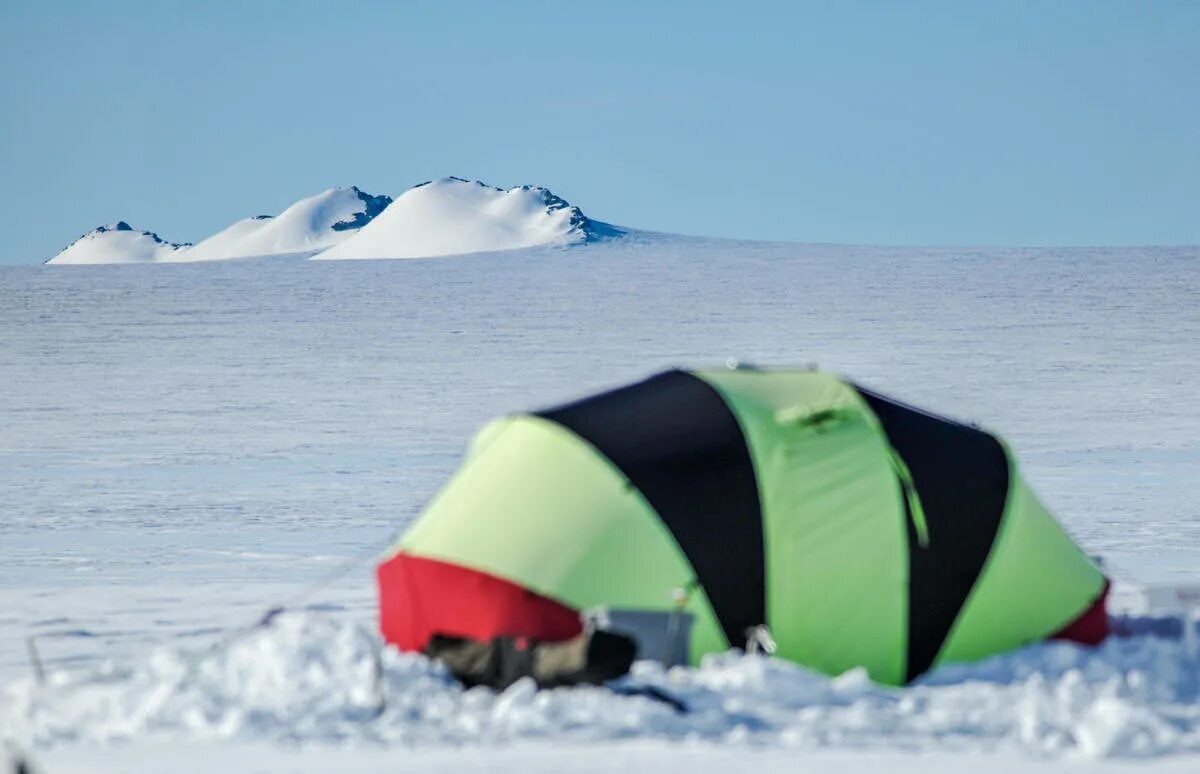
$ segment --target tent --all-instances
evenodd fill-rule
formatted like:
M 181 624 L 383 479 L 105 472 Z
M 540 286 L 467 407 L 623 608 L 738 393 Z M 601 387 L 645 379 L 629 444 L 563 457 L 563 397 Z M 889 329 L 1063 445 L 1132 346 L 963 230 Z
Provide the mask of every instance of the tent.
M 590 619 L 629 631 L 642 656 L 659 657 L 663 648 L 681 649 L 680 659 L 695 663 L 702 655 L 757 642 L 784 658 L 833 675 L 861 665 L 879 683 L 904 684 L 942 663 L 974 660 L 1053 637 L 1094 644 L 1107 635 L 1107 580 L 1039 502 L 1002 439 L 986 431 L 918 410 L 826 372 L 738 369 L 674 370 L 566 405 L 497 419 L 478 432 L 460 468 L 377 568 L 383 638 L 404 650 L 421 651 L 438 635 L 482 641 L 504 636 L 556 643 L 578 635 Z

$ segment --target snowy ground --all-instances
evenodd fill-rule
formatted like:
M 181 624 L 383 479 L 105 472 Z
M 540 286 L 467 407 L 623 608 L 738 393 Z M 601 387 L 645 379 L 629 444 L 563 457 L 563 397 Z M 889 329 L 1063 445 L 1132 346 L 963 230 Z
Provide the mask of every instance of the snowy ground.
M 1200 752 L 1200 665 L 1186 653 L 1178 621 L 1124 620 L 1137 633 L 1092 652 L 1057 644 L 933 674 L 921 685 L 895 692 L 874 688 L 853 673 L 830 681 L 784 664 L 724 657 L 698 670 L 640 676 L 683 697 L 695 710 L 684 717 L 647 700 L 582 689 L 534 695 L 519 686 L 501 697 L 457 690 L 423 660 L 389 655 L 382 664 L 383 710 L 374 684 L 373 593 L 368 565 L 268 631 L 203 658 L 225 628 L 253 621 L 264 609 L 387 541 L 453 468 L 471 431 L 493 414 L 541 405 L 678 364 L 720 363 L 729 357 L 765 364 L 820 363 L 898 397 L 1000 430 L 1012 441 L 1035 487 L 1089 552 L 1102 554 L 1123 584 L 1200 582 L 1200 357 L 1200 249 L 954 250 L 751 244 L 646 236 L 619 243 L 429 260 L 314 263 L 276 260 L 197 265 L 2 268 L 0 287 L 0 732 L 30 746 L 47 771 L 153 768 L 183 772 L 263 763 L 263 770 L 321 770 L 406 764 L 431 768 L 727 768 L 747 762 L 769 771 L 804 762 L 816 770 L 1005 768 L 1014 760 L 1055 770 L 1109 770 L 1131 757 L 1162 771 L 1192 769 Z M 33 633 L 52 677 L 41 689 L 31 681 L 24 638 Z

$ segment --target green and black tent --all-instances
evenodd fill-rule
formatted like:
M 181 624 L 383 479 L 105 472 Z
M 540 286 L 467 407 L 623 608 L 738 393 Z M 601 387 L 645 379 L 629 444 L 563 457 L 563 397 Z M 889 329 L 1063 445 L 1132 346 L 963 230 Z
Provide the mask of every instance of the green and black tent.
M 768 634 L 779 656 L 833 675 L 861 665 L 880 683 L 903 684 L 943 662 L 970 661 L 1055 636 L 1093 644 L 1107 635 L 1106 578 L 1039 503 L 1004 442 L 993 434 L 907 406 L 831 374 L 817 372 L 723 369 L 669 372 L 563 406 L 498 419 L 479 432 L 460 468 L 378 569 L 382 634 L 401 649 L 423 651 L 436 636 L 479 640 L 517 636 L 551 643 L 577 637 L 587 615 L 611 618 L 614 629 L 628 629 L 643 655 L 655 657 L 678 638 L 688 662 Z

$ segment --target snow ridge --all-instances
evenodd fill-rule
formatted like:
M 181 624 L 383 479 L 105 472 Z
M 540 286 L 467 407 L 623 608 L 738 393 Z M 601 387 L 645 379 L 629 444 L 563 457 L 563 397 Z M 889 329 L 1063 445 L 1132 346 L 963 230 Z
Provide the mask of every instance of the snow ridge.
M 480 186 L 501 194 L 516 190 L 529 193 L 540 198 L 548 213 L 566 209 L 568 217 L 571 230 L 578 230 L 589 236 L 607 226 L 584 215 L 582 211 L 545 187 L 525 184 L 507 190 L 499 187 L 489 185 L 477 180 L 472 180 L 455 176 L 449 176 L 438 180 L 430 180 L 414 185 L 413 189 L 422 188 L 443 181 Z

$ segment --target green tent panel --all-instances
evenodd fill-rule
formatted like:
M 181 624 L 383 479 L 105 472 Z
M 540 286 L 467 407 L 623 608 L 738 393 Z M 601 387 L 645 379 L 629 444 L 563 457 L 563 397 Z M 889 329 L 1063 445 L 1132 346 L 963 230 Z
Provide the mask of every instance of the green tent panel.
M 628 486 L 622 474 L 580 439 L 551 421 L 531 416 L 517 416 L 494 421 L 480 433 L 461 469 L 429 505 L 421 519 L 400 541 L 399 550 L 451 562 L 507 579 L 578 610 L 607 606 L 670 611 L 673 607 L 672 590 L 686 587 L 692 579 L 691 568 L 671 536 L 638 491 Z M 690 595 L 688 606 L 699 623 L 693 642 L 696 655 L 727 648 L 702 590 Z
M 407 650 L 421 650 L 433 635 L 567 638 L 588 611 L 627 611 L 670 628 L 686 619 L 689 659 L 747 644 L 750 634 L 768 632 L 778 655 L 832 675 L 860 666 L 881 683 L 903 684 L 942 662 L 973 660 L 1054 636 L 1095 643 L 1107 632 L 1103 603 L 1108 582 L 1037 501 L 1002 441 L 985 431 L 909 407 L 833 375 L 816 371 L 719 370 L 670 372 L 566 405 L 496 420 L 479 433 L 460 468 L 380 566 L 381 627 L 386 639 Z
M 903 680 L 906 637 L 906 550 L 902 494 L 890 464 L 889 446 L 855 390 L 833 376 L 808 372 L 776 372 L 764 379 L 762 372 L 727 369 L 696 374 L 717 389 L 738 418 L 749 445 L 759 484 L 767 568 L 767 624 L 776 642 L 779 655 L 833 674 L 861 664 L 879 681 L 896 683 Z
M 1070 618 L 1073 611 L 1086 610 L 1094 602 L 1105 582 L 1093 562 L 1076 547 L 1060 526 L 1045 509 L 1022 478 L 1014 474 L 1005 518 L 988 562 L 950 633 L 938 662 L 973 661 L 1001 651 L 1013 649 L 1044 639 L 1063 629 L 1064 617 Z

